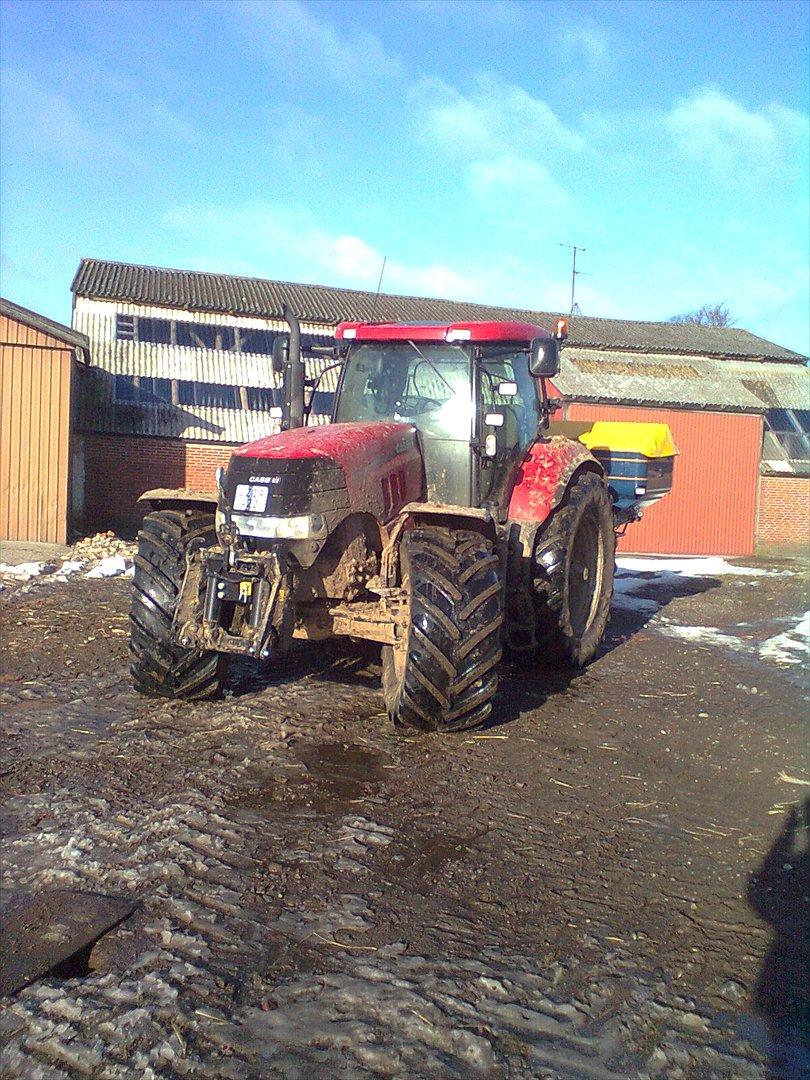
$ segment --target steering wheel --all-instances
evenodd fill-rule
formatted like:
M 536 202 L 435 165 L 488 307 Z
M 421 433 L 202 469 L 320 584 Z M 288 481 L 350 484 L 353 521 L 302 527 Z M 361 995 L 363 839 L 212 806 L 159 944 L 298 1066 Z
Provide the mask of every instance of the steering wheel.
M 437 399 L 416 394 L 417 395 L 404 395 L 397 401 L 396 406 L 398 411 L 405 415 L 415 415 L 441 408 L 445 403 Z

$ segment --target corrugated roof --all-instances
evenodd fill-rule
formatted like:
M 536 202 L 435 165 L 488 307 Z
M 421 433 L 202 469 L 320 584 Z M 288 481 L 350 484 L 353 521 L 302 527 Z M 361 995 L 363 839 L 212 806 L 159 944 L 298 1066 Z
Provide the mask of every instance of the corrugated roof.
M 86 335 L 36 312 L 16 304 L 4 298 L 0 298 L 0 314 L 73 346 L 82 349 L 86 355 L 89 350 L 89 340 Z
M 725 365 L 731 375 L 740 381 L 745 388 L 768 407 L 805 410 L 810 408 L 810 369 L 806 366 L 780 363 L 731 361 L 727 361 Z
M 732 362 L 716 358 L 693 355 L 686 364 L 682 354 L 634 353 L 584 349 L 568 346 L 562 350 L 560 371 L 553 381 L 560 392 L 569 400 L 687 408 L 696 407 L 763 413 L 771 406 L 746 385 L 745 378 L 755 381 L 768 381 L 777 397 L 784 391 L 790 399 L 800 385 L 804 386 L 805 400 L 810 389 L 810 370 L 802 366 L 752 361 Z M 773 374 L 775 370 L 780 374 L 795 374 L 793 379 L 776 379 Z
M 83 258 L 71 287 L 76 296 L 164 306 L 187 310 L 279 319 L 284 300 L 291 305 L 300 319 L 333 326 L 342 321 L 418 321 L 511 320 L 536 322 L 551 328 L 560 314 L 431 298 L 384 294 L 377 297 L 373 292 L 211 273 L 144 266 L 101 260 Z M 569 345 L 615 349 L 731 357 L 767 358 L 771 360 L 801 362 L 805 357 L 741 329 L 581 317 L 571 318 Z

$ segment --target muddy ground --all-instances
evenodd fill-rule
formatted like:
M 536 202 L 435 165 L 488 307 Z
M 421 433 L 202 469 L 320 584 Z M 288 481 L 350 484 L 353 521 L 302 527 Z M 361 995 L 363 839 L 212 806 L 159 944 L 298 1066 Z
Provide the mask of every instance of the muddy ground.
M 0 1023 L 0 1073 L 16 1077 L 725 1077 L 800 1076 L 809 1063 L 800 1028 L 807 957 L 800 948 L 807 912 L 807 835 L 796 818 L 808 790 L 806 669 L 760 647 L 796 623 L 807 604 L 806 578 L 793 566 L 770 575 L 639 580 L 634 601 L 615 614 L 602 656 L 573 680 L 549 670 L 505 667 L 495 717 L 480 736 L 403 737 L 388 726 L 378 688 L 378 653 L 348 644 L 300 646 L 280 671 L 234 663 L 225 699 L 198 705 L 142 700 L 130 690 L 127 669 L 128 582 L 75 579 L 0 593 L 4 642 L 2 768 L 5 897 L 66 888 L 137 898 L 140 907 L 81 960 L 7 998 Z

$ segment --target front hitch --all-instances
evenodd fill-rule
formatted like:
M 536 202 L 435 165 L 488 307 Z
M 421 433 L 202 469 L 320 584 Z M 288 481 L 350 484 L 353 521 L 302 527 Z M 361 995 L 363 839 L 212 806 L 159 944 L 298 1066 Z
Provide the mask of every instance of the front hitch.
M 282 653 L 290 647 L 295 623 L 295 607 L 293 595 L 293 573 L 284 560 L 274 553 L 264 553 L 260 556 L 238 554 L 233 546 L 224 552 L 208 550 L 189 563 L 181 595 L 197 597 L 192 618 L 188 603 L 178 604 L 177 639 L 181 645 L 219 652 L 235 653 L 265 659 L 275 653 Z

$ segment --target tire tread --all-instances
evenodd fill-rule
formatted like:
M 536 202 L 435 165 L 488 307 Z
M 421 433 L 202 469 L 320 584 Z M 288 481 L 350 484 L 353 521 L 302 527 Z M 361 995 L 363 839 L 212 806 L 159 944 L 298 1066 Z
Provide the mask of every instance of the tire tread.
M 135 689 L 146 696 L 190 699 L 213 697 L 219 690 L 224 676 L 224 657 L 214 652 L 184 648 L 173 641 L 171 634 L 174 613 L 185 571 L 185 553 L 191 541 L 213 542 L 213 519 L 209 513 L 162 510 L 147 515 L 139 532 L 130 616 L 130 650 L 132 654 L 130 669 Z
M 497 685 L 497 666 L 501 658 L 500 630 L 502 621 L 503 591 L 498 562 L 491 541 L 475 532 L 434 527 L 417 527 L 403 538 L 402 560 L 411 599 L 411 623 L 405 643 L 401 677 L 396 677 L 393 649 L 387 646 L 383 655 L 383 687 L 389 711 L 396 724 L 428 731 L 460 731 L 481 726 L 490 714 Z

